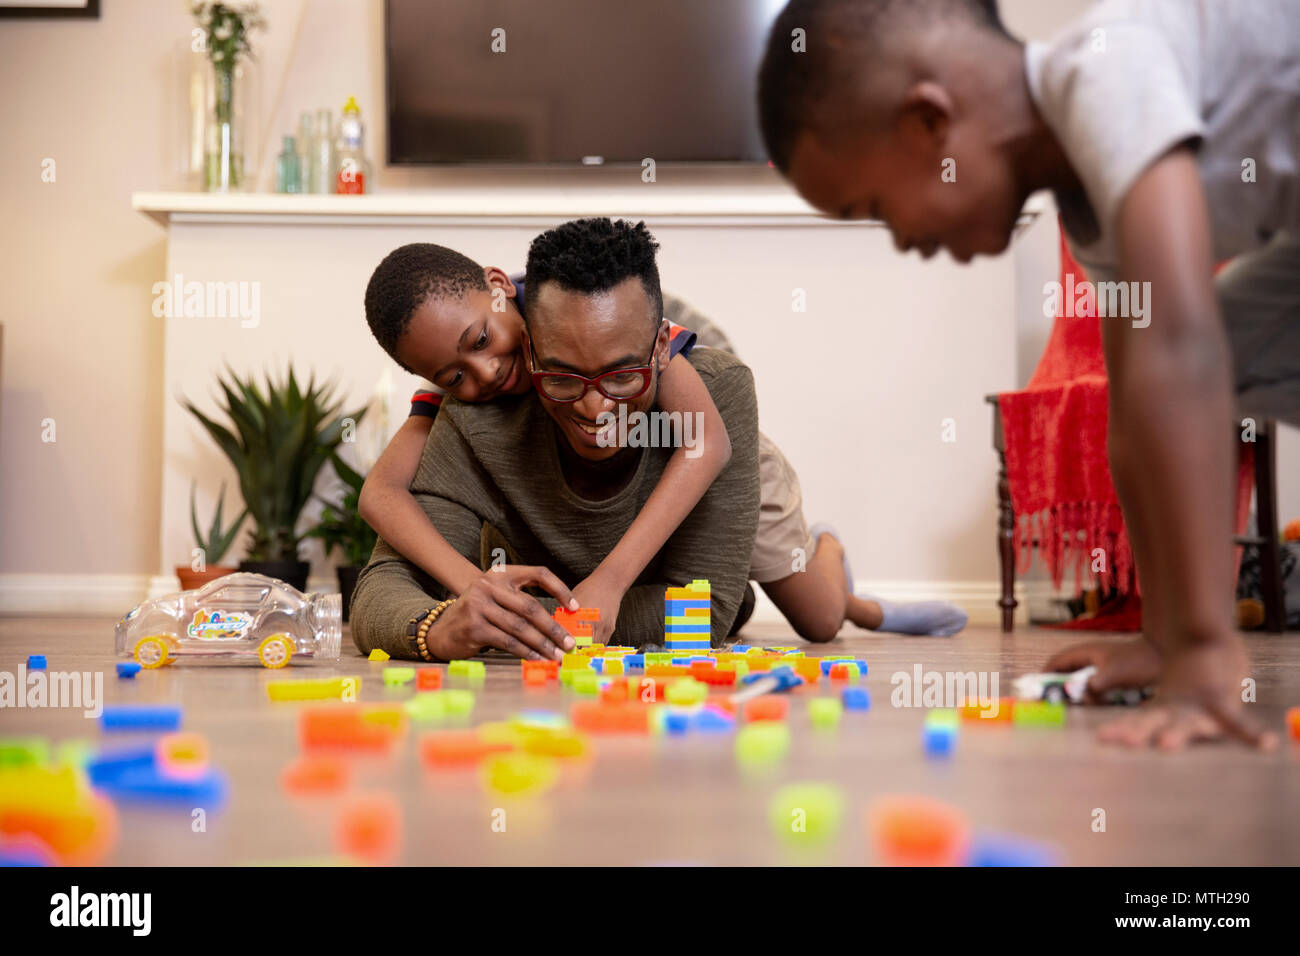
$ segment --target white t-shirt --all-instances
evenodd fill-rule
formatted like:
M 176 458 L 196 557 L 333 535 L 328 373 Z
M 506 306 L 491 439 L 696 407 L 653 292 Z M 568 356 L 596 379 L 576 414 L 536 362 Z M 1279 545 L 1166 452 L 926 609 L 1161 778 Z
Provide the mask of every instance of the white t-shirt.
M 1193 142 L 1210 212 L 1216 262 L 1260 247 L 1281 230 L 1300 230 L 1300 0 L 1103 0 L 1049 42 L 1028 44 L 1025 54 L 1027 80 L 1033 100 L 1062 145 L 1086 190 L 1087 204 L 1058 197 L 1067 236 L 1075 256 L 1096 281 L 1113 279 L 1118 268 L 1117 225 L 1121 202 L 1142 173 L 1173 147 Z

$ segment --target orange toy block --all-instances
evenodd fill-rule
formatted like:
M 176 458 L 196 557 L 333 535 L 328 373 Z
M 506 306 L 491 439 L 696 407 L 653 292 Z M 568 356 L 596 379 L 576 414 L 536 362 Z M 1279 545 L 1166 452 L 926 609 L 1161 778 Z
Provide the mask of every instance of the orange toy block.
M 337 792 L 346 788 L 349 780 L 349 772 L 346 763 L 337 757 L 319 755 L 302 757 L 287 766 L 281 776 L 282 787 L 290 793 L 299 795 Z
M 804 658 L 796 658 L 793 663 L 795 672 L 804 679 L 806 685 L 817 684 L 821 676 L 820 661 L 816 658 Z
M 788 700 L 785 696 L 775 695 L 769 695 L 752 699 L 744 704 L 742 712 L 745 722 L 766 721 L 784 721 L 788 714 Z
M 396 736 L 395 728 L 381 720 L 366 719 L 357 705 L 342 705 L 335 707 L 309 708 L 301 710 L 299 720 L 300 741 L 304 750 L 335 749 L 383 752 L 388 750 Z
M 964 856 L 969 840 L 969 829 L 964 815 L 955 808 L 931 798 L 899 796 L 879 799 L 867 811 L 867 825 L 883 862 L 889 865 L 946 866 L 958 865 Z
M 422 668 L 416 671 L 416 682 L 418 690 L 436 690 L 441 689 L 443 682 L 443 671 L 439 668 L 434 667 L 432 668 Z
M 734 669 L 722 669 L 706 662 L 693 662 L 690 666 L 691 676 L 700 682 L 716 686 L 727 686 L 734 685 L 736 680 L 736 673 Z
M 963 719 L 978 724 L 994 726 L 1012 723 L 1015 698 L 1000 698 L 997 702 L 997 712 L 993 714 L 991 706 L 986 713 L 986 709 L 977 704 L 962 705 L 958 710 Z M 993 716 L 984 716 L 990 712 Z
M 537 686 L 544 685 L 547 681 L 558 678 L 559 662 L 552 660 L 523 660 L 521 670 L 523 682 L 528 685 Z
M 600 621 L 600 613 L 598 608 L 580 608 L 576 611 L 571 612 L 563 608 L 557 608 L 553 615 L 555 620 L 573 637 L 594 637 L 594 631 L 593 624 Z
M 515 748 L 513 744 L 501 741 L 493 742 L 483 740 L 474 730 L 460 731 L 446 731 L 427 734 L 420 740 L 420 756 L 428 766 L 441 768 L 474 765 L 491 754 L 510 751 Z
M 358 795 L 350 799 L 341 811 L 336 831 L 338 848 L 342 853 L 359 858 L 371 864 L 384 864 L 394 862 L 401 842 L 402 818 L 400 806 L 394 797 L 383 793 Z
M 1287 715 L 1287 719 L 1291 735 L 1295 740 L 1300 740 L 1300 707 L 1295 707 L 1288 710 Z
M 646 734 L 649 729 L 649 707 L 642 704 L 629 702 L 615 703 L 581 700 L 574 703 L 571 710 L 571 722 L 575 728 L 594 734 Z

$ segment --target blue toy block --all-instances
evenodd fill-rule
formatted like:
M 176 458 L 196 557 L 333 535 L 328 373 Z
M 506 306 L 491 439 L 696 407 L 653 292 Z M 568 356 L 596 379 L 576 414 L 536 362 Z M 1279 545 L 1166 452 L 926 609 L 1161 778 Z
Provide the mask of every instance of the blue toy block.
M 871 696 L 866 688 L 857 686 L 845 687 L 841 693 L 842 704 L 846 710 L 856 710 L 865 711 L 871 708 Z
M 0 848 L 0 868 L 15 867 L 44 867 L 50 865 L 50 861 L 37 847 L 14 845 Z
M 603 673 L 604 660 L 601 658 L 593 658 L 591 662 L 592 668 L 597 674 Z
M 1053 849 L 1028 840 L 1012 837 L 1004 837 L 994 834 L 975 836 L 968 853 L 966 865 L 974 867 L 1049 867 L 1059 865 L 1058 856 Z
M 639 669 L 643 670 L 645 665 L 644 656 L 643 652 L 635 654 L 626 655 L 622 658 L 624 665 L 625 671 L 635 669 Z
M 141 731 L 173 731 L 180 728 L 182 716 L 181 708 L 176 706 L 115 706 L 104 708 L 100 718 L 101 730 Z
M 685 735 L 689 728 L 691 721 L 691 715 L 685 712 L 669 710 L 664 718 L 664 729 L 670 734 L 676 736 Z
M 711 648 L 711 642 L 707 640 L 701 641 L 681 641 L 665 640 L 665 647 L 667 651 L 681 651 L 706 650 Z
M 858 658 L 855 662 L 858 665 L 860 677 L 866 677 L 868 674 L 868 665 L 866 661 Z
M 804 683 L 803 679 L 788 665 L 781 665 L 766 671 L 761 671 L 747 674 L 741 678 L 742 684 L 749 685 L 761 680 L 765 680 L 775 678 L 777 683 L 774 692 L 784 692 Z
M 705 708 L 695 715 L 693 723 L 694 729 L 701 732 L 708 732 L 712 733 L 732 731 L 736 724 L 735 719 L 730 717 L 725 714 L 710 708 Z
M 33 654 L 28 657 L 26 666 L 30 670 L 43 670 L 47 668 L 47 661 L 45 655 L 41 654 Z
M 119 678 L 132 679 L 142 670 L 141 665 L 132 661 L 127 662 L 120 662 L 116 664 L 116 673 Z
M 740 644 L 735 644 L 730 647 L 727 650 L 734 653 L 747 653 L 751 648 L 749 645 Z
M 156 752 L 154 746 L 142 746 L 118 749 L 99 753 L 86 762 L 85 768 L 91 784 L 95 786 L 100 786 L 127 773 L 144 770 L 153 770 L 156 766 Z
M 224 805 L 228 789 L 224 776 L 214 769 L 194 778 L 166 776 L 154 766 L 127 770 L 102 783 L 99 787 L 117 802 L 172 805 L 187 808 L 200 807 L 206 810 L 215 810 Z
M 688 609 L 711 609 L 711 604 L 709 599 L 701 600 L 677 600 L 665 601 L 665 617 L 674 617 L 685 616 L 684 612 Z
M 665 626 L 665 632 L 666 636 L 679 635 L 711 634 L 711 625 L 707 623 L 702 623 L 697 625 L 670 624 Z
M 926 755 L 932 757 L 949 757 L 955 747 L 957 733 L 954 727 L 946 725 L 928 725 L 923 728 L 923 744 Z

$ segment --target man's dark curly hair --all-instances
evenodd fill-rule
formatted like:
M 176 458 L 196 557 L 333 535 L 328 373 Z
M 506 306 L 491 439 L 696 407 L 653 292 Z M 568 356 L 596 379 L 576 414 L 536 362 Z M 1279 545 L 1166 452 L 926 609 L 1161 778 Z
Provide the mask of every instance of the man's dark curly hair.
M 656 260 L 658 244 L 644 222 L 632 223 L 606 218 L 588 218 L 567 222 L 536 237 L 530 245 L 526 269 L 526 289 L 534 302 L 542 284 L 555 281 L 564 289 L 586 294 L 605 292 L 631 277 L 638 278 L 652 306 L 654 321 L 657 327 L 663 315 L 662 294 Z
M 367 321 L 374 336 L 383 349 L 400 364 L 397 354 L 398 343 L 409 327 L 413 315 L 429 297 L 459 298 L 470 292 L 488 289 L 482 266 L 453 249 L 429 243 L 412 243 L 398 248 L 387 255 L 375 269 L 368 283 L 364 300 Z
M 843 104 L 864 89 L 873 68 L 900 46 L 902 37 L 920 32 L 942 20 L 961 20 L 1011 40 L 1000 17 L 996 0 L 790 0 L 771 27 L 758 78 L 758 111 L 763 140 L 772 162 L 782 173 L 788 173 L 795 144 L 806 129 L 821 129 L 826 122 L 845 122 Z M 806 47 L 800 52 L 793 48 L 793 30 L 802 29 Z

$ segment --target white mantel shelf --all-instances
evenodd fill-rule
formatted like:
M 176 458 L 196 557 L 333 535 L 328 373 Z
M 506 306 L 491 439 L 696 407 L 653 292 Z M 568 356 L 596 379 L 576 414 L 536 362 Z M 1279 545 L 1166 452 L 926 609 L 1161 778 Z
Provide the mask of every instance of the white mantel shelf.
M 611 216 L 687 225 L 805 226 L 814 224 L 842 228 L 883 228 L 883 224 L 872 221 L 844 222 L 821 215 L 788 188 L 682 188 L 648 185 L 637 189 L 585 188 L 464 188 L 410 192 L 388 192 L 358 196 L 257 193 L 139 192 L 132 195 L 132 207 L 165 227 L 172 223 L 368 225 L 495 224 L 499 225 L 549 223 L 588 216 Z M 1042 194 L 1031 198 L 1019 220 L 1022 227 L 1032 222 L 1045 206 Z
M 359 196 L 266 194 L 262 193 L 138 192 L 132 195 L 133 208 L 165 226 L 172 222 L 369 225 L 378 224 L 551 222 L 588 216 L 636 217 L 651 220 L 669 220 L 681 224 L 785 224 L 832 223 L 788 189 L 684 189 L 647 185 L 640 189 L 583 188 L 529 189 L 466 188 L 412 192 L 388 192 Z

